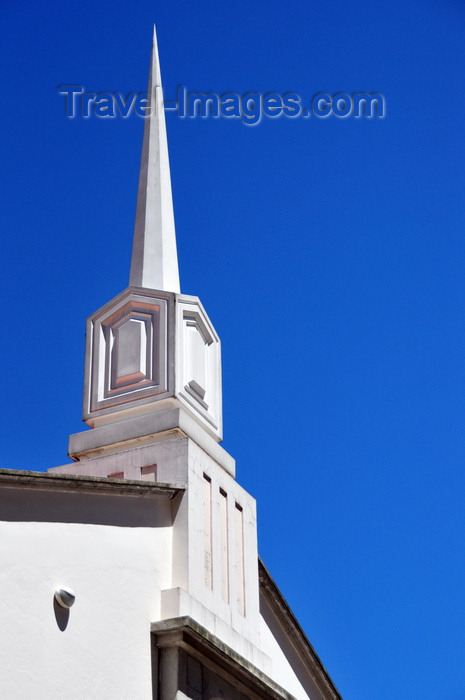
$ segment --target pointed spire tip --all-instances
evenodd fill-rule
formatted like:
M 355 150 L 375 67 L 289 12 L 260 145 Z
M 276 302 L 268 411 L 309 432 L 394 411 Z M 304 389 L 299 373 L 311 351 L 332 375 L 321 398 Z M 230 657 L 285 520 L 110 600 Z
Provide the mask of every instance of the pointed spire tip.
M 179 279 L 168 151 L 159 59 L 155 26 L 154 33 L 148 90 L 150 101 L 154 106 L 145 122 L 134 233 L 130 278 L 131 285 L 179 293 Z

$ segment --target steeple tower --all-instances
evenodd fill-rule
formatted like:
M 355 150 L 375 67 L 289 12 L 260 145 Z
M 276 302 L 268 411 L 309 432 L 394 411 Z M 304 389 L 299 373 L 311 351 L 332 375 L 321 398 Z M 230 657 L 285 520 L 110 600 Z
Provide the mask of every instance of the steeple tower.
M 133 247 L 130 277 L 130 285 L 179 293 L 180 289 L 171 185 L 163 97 L 156 33 L 154 26 L 152 53 L 148 87 L 149 115 L 145 122 L 134 232 Z
M 137 435 L 145 430 L 155 434 L 168 409 L 178 409 L 178 420 L 193 419 L 215 442 L 222 439 L 221 375 L 220 341 L 198 298 L 180 294 L 178 266 L 166 129 L 156 34 L 154 30 L 148 90 L 149 107 L 145 119 L 129 287 L 90 317 L 87 322 L 83 420 L 93 429 L 118 423 L 113 439 L 124 429 L 134 428 Z M 86 458 L 91 444 L 97 444 L 97 437 L 81 433 L 78 450 L 72 435 L 68 454 L 74 459 Z M 150 416 L 149 424 L 140 425 L 143 416 Z M 139 424 L 128 423 L 137 419 Z

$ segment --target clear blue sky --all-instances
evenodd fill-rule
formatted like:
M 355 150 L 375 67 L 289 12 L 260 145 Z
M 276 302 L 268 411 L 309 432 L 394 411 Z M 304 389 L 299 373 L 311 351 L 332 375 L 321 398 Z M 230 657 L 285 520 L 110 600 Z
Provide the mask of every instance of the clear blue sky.
M 174 99 L 179 83 L 197 91 L 297 93 L 308 100 L 317 92 L 379 91 L 386 97 L 386 119 L 267 119 L 254 128 L 229 120 L 180 120 L 174 113 L 167 116 L 182 292 L 199 295 L 223 341 L 225 447 L 237 459 L 238 479 L 258 500 L 260 553 L 346 700 L 465 700 L 465 88 L 465 7 L 453 0 L 323 2 L 258 0 L 254 2 L 41 2 L 3 0 L 1 45 L 3 217 L 1 389 L 4 408 L 0 466 L 40 471 L 66 462 L 67 435 L 80 430 L 85 318 L 127 286 L 143 123 L 136 115 L 127 120 L 67 119 L 56 85 L 75 82 L 94 92 L 142 91 L 146 87 L 153 21 L 157 23 L 166 99 Z

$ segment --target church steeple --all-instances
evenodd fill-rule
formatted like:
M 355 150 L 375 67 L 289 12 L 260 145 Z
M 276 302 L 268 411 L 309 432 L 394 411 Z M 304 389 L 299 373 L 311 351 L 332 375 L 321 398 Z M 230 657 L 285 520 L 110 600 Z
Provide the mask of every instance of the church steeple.
M 130 285 L 152 289 L 180 293 L 180 289 L 171 185 L 163 96 L 156 32 L 154 27 L 151 61 L 148 88 L 149 110 L 145 121 L 134 232 L 130 279 Z
M 111 435 L 112 444 L 120 444 L 123 428 L 141 439 L 158 432 L 157 426 L 166 425 L 166 412 L 175 409 L 177 423 L 185 423 L 185 415 L 197 423 L 209 437 L 219 442 L 222 438 L 221 355 L 220 340 L 198 298 L 180 294 L 179 278 L 165 118 L 156 35 L 154 30 L 148 92 L 150 112 L 145 120 L 129 287 L 90 317 L 87 321 L 83 419 L 91 428 L 97 429 L 117 423 L 118 427 Z M 94 444 L 97 438 L 84 437 L 85 445 Z M 76 458 L 78 451 L 70 442 L 70 455 Z M 86 452 L 80 444 L 79 459 Z

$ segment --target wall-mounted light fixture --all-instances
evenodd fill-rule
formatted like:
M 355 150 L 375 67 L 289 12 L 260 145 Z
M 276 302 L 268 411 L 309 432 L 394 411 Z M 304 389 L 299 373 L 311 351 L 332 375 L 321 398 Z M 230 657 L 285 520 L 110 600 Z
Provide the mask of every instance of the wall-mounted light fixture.
M 64 608 L 68 609 L 74 604 L 75 600 L 75 594 L 73 590 L 67 587 L 62 587 L 55 590 L 55 598 L 59 605 Z

